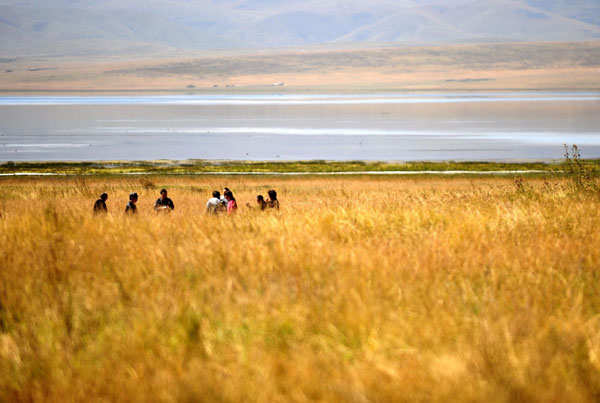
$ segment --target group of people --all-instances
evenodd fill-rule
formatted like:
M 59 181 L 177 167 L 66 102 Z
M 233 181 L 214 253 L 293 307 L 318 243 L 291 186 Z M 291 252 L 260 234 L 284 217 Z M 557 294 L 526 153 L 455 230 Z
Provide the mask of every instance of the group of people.
M 224 188 L 224 192 L 222 197 L 219 191 L 213 191 L 212 198 L 207 201 L 206 208 L 206 213 L 214 213 L 227 212 L 227 214 L 231 214 L 238 209 L 237 202 L 229 188 Z M 257 195 L 256 200 L 257 205 L 256 208 L 260 210 L 273 209 L 279 210 L 279 202 L 277 198 L 277 194 L 275 190 L 268 190 L 269 199 L 265 200 L 263 195 Z M 249 202 L 246 207 L 252 208 Z
M 209 199 L 206 205 L 206 213 L 215 214 L 226 213 L 230 215 L 236 212 L 238 208 L 237 202 L 232 192 L 229 188 L 225 187 L 222 196 L 220 192 L 216 190 L 212 192 L 212 198 Z M 274 209 L 279 210 L 279 202 L 277 198 L 277 192 L 274 190 L 268 190 L 268 200 L 264 199 L 263 195 L 256 196 L 256 207 L 252 207 L 250 203 L 246 204 L 248 208 L 255 208 L 259 210 Z M 160 190 L 160 196 L 156 201 L 153 209 L 157 212 L 169 212 L 175 209 L 173 201 L 168 197 L 168 193 L 166 189 Z M 94 204 L 93 210 L 96 214 L 108 212 L 106 201 L 108 198 L 108 193 L 102 193 L 99 198 Z M 137 214 L 137 208 L 138 194 L 134 192 L 129 195 L 129 201 L 125 208 L 125 214 Z

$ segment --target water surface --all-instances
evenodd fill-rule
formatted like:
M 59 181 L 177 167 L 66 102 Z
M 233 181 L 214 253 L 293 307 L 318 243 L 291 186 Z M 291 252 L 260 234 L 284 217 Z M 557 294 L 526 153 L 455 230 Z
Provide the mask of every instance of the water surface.
M 472 93 L 428 94 L 341 95 L 264 95 L 36 97 L 0 97 L 0 160 L 140 160 L 163 159 L 300 160 L 320 159 L 341 160 L 531 160 L 562 158 L 563 144 L 578 144 L 585 158 L 600 158 L 600 93 Z

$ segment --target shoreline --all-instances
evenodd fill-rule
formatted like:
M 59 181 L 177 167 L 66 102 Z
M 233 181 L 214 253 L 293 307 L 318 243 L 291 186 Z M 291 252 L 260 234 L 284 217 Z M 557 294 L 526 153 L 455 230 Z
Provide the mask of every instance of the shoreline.
M 378 175 L 391 175 L 406 176 L 429 175 L 451 176 L 458 175 L 492 175 L 534 174 L 551 173 L 561 175 L 566 171 L 525 170 L 478 171 L 458 170 L 452 171 L 357 171 L 335 172 L 230 172 L 166 173 L 126 172 L 111 175 L 151 176 L 170 175 L 193 176 L 329 176 Z M 0 173 L 0 177 L 45 176 L 102 176 L 102 174 L 74 174 L 62 173 L 19 172 L 15 173 Z
M 527 162 L 473 161 L 431 162 L 424 161 L 398 162 L 366 161 L 272 161 L 224 161 L 194 160 L 180 161 L 158 160 L 156 161 L 63 161 L 45 162 L 41 161 L 17 162 L 10 161 L 0 162 L 0 177 L 37 176 L 107 176 L 163 175 L 198 176 L 339 176 L 366 175 L 378 176 L 459 175 L 534 175 L 545 174 L 562 175 L 567 173 L 568 168 L 564 160 L 532 161 Z M 581 159 L 582 165 L 593 175 L 600 175 L 600 159 Z
M 447 95 L 452 94 L 517 94 L 525 94 L 529 93 L 538 95 L 549 94 L 595 94 L 600 93 L 600 85 L 595 87 L 571 89 L 562 87 L 528 88 L 519 87 L 475 88 L 466 87 L 450 88 L 345 88 L 294 87 L 250 87 L 228 88 L 221 91 L 210 88 L 199 88 L 195 89 L 177 88 L 166 89 L 154 88 L 130 89 L 8 89 L 0 88 L 0 97 L 17 97 L 24 96 L 31 97 L 62 96 L 66 97 L 71 96 L 81 97 L 92 96 L 100 96 L 104 93 L 108 96 L 204 96 L 266 96 L 271 95 L 294 96 L 321 95 L 344 96 L 408 95 L 435 94 Z
M 434 103 L 508 102 L 577 101 L 600 101 L 600 90 L 486 90 L 478 91 L 444 90 L 440 91 L 428 90 L 415 91 L 411 90 L 401 91 L 349 92 L 277 92 L 205 92 L 140 93 L 123 91 L 108 92 L 100 91 L 93 93 L 86 92 L 76 93 L 66 92 L 58 94 L 51 93 L 5 94 L 0 89 L 0 106 L 23 106 L 50 105 L 69 106 L 92 105 L 119 105 L 123 104 L 142 105 L 157 105 L 246 106 L 324 104 L 389 104 Z

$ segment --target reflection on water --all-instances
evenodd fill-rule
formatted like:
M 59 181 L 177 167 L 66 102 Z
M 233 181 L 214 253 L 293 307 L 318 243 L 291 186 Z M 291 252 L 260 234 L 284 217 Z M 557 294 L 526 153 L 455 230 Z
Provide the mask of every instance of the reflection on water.
M 391 95 L 309 95 L 128 97 L 0 97 L 0 160 L 137 160 L 160 159 L 304 160 L 310 159 L 360 160 L 500 160 L 561 158 L 563 143 L 581 145 L 584 158 L 600 157 L 600 93 L 511 93 L 507 94 L 413 94 Z

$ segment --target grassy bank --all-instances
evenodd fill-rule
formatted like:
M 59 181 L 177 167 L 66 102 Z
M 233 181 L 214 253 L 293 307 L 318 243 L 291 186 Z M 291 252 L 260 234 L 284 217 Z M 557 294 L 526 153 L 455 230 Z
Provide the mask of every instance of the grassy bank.
M 575 179 L 440 178 L 172 176 L 96 177 L 0 178 L 0 401 L 247 401 L 270 402 L 305 401 L 597 401 L 600 395 L 600 214 L 597 182 L 587 178 L 581 188 Z M 203 208 L 211 191 L 229 185 L 241 206 L 273 187 L 278 190 L 282 211 L 263 212 L 243 209 L 234 217 L 204 215 Z M 167 187 L 177 209 L 169 215 L 155 215 L 151 209 L 161 187 Z M 140 192 L 139 216 L 129 220 L 122 211 L 130 191 Z M 90 207 L 103 190 L 109 193 L 107 217 L 93 217 Z
M 517 163 L 501 162 L 411 162 L 401 163 L 350 161 L 345 162 L 333 161 L 262 162 L 246 161 L 215 161 L 190 160 L 186 161 L 136 161 L 64 162 L 6 162 L 0 163 L 0 174 L 15 173 L 51 173 L 75 175 L 101 175 L 138 173 L 151 174 L 192 174 L 233 172 L 234 173 L 284 173 L 364 172 L 375 171 L 381 172 L 398 171 L 406 172 L 411 171 L 524 171 L 533 170 L 559 174 L 566 169 L 565 162 L 521 162 Z M 581 162 L 593 175 L 600 171 L 600 160 L 585 160 Z

